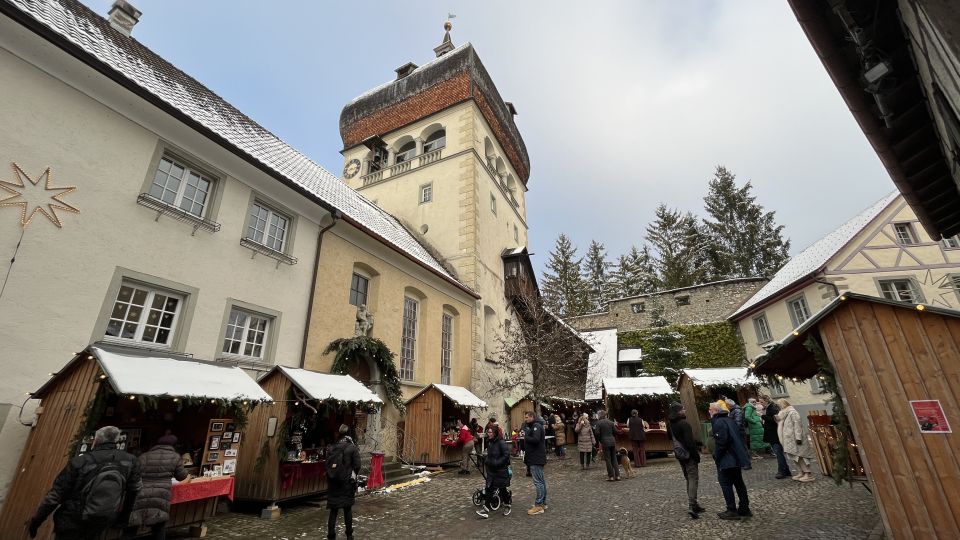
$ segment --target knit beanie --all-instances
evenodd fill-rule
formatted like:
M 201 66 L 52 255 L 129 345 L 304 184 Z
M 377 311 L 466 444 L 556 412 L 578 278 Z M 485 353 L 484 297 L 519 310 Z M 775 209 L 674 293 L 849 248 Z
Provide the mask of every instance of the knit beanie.
M 728 412 L 730 410 L 727 404 L 724 400 L 717 400 L 716 405 L 722 410 Z
M 680 414 L 684 407 L 681 403 L 677 402 L 672 402 L 669 407 L 669 412 L 671 416 L 675 416 Z
M 158 445 L 163 445 L 174 446 L 177 444 L 178 440 L 176 436 L 171 434 L 167 434 L 159 438 L 157 442 Z

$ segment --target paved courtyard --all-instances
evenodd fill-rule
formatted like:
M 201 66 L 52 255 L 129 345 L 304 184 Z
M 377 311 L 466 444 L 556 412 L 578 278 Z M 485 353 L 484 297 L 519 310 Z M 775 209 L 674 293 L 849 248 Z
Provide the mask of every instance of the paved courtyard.
M 696 521 L 686 514 L 682 475 L 675 460 L 668 458 L 654 460 L 634 478 L 615 483 L 607 482 L 602 466 L 583 472 L 574 459 L 549 462 L 546 469 L 549 510 L 540 516 L 525 515 L 534 498 L 531 480 L 523 475 L 523 467 L 515 460 L 514 513 L 507 517 L 497 514 L 484 521 L 476 515 L 469 495 L 483 480 L 476 471 L 467 478 L 449 471 L 433 477 L 431 482 L 388 494 L 360 497 L 354 509 L 356 539 L 524 537 L 528 538 L 622 538 L 719 539 L 730 538 L 869 539 L 880 521 L 873 498 L 862 485 L 836 486 L 831 479 L 820 477 L 815 482 L 803 484 L 788 479 L 774 480 L 775 460 L 768 458 L 755 462 L 752 470 L 744 472 L 755 517 L 739 522 L 720 521 L 715 514 L 724 507 L 712 460 L 708 456 L 701 464 L 700 501 L 709 511 Z M 280 520 L 269 522 L 251 514 L 225 514 L 209 522 L 209 539 L 309 539 L 325 537 L 327 509 L 299 505 L 285 508 Z

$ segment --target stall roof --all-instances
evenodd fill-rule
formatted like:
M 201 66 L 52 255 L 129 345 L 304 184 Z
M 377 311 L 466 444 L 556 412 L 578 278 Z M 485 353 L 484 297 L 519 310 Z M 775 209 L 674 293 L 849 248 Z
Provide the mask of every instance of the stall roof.
M 670 395 L 675 393 L 666 378 L 662 376 L 647 376 L 643 377 L 606 378 L 603 382 L 607 395 L 639 396 L 644 395 Z
M 373 402 L 383 404 L 382 400 L 373 392 L 358 381 L 347 375 L 329 374 L 303 369 L 280 366 L 273 368 L 282 372 L 303 392 L 311 399 L 322 401 L 332 399 L 341 401 L 367 403 Z
M 406 402 L 409 403 L 431 388 L 435 388 L 456 404 L 464 407 L 473 408 L 486 408 L 488 404 L 476 396 L 469 390 L 463 387 L 457 386 L 438 384 L 431 384 L 423 389 Z
M 732 368 L 692 369 L 686 369 L 682 372 L 687 375 L 695 386 L 701 387 L 722 386 L 730 386 L 737 387 L 762 384 L 762 381 L 748 373 L 748 368 L 744 367 L 734 367 Z
M 618 362 L 637 362 L 642 361 L 642 350 L 639 348 L 634 348 L 630 349 L 623 349 L 618 352 Z

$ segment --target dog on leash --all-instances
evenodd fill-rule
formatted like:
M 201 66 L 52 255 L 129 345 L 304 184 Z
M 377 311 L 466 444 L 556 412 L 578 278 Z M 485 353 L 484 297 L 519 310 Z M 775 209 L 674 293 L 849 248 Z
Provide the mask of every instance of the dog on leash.
M 628 452 L 625 448 L 621 447 L 617 453 L 617 460 L 619 464 L 623 469 L 625 478 L 626 477 L 631 479 L 634 475 L 632 464 Z

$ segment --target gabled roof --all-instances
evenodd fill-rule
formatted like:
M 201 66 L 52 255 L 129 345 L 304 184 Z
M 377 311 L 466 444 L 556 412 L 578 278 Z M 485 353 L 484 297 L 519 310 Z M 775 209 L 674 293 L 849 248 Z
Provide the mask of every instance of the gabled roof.
M 406 402 L 409 403 L 433 387 L 440 392 L 455 404 L 463 407 L 472 408 L 486 408 L 487 404 L 469 390 L 463 387 L 450 385 L 438 384 L 431 384 L 423 389 Z
M 895 190 L 865 210 L 813 244 L 791 259 L 758 291 L 730 316 L 730 320 L 737 320 L 767 302 L 774 299 L 792 286 L 811 278 L 825 267 L 827 263 L 878 216 L 884 210 L 901 195 Z
M 396 218 L 374 205 L 332 174 L 283 141 L 197 81 L 162 58 L 133 38 L 117 31 L 104 19 L 76 0 L 0 0 L 0 11 L 163 110 L 301 194 L 333 212 L 340 211 L 344 219 L 430 271 L 474 296 L 479 297 L 446 270 Z
M 640 377 L 606 378 L 603 382 L 603 386 L 608 396 L 616 395 L 629 396 L 671 395 L 676 393 L 672 388 L 666 378 L 662 376 L 644 376 Z

